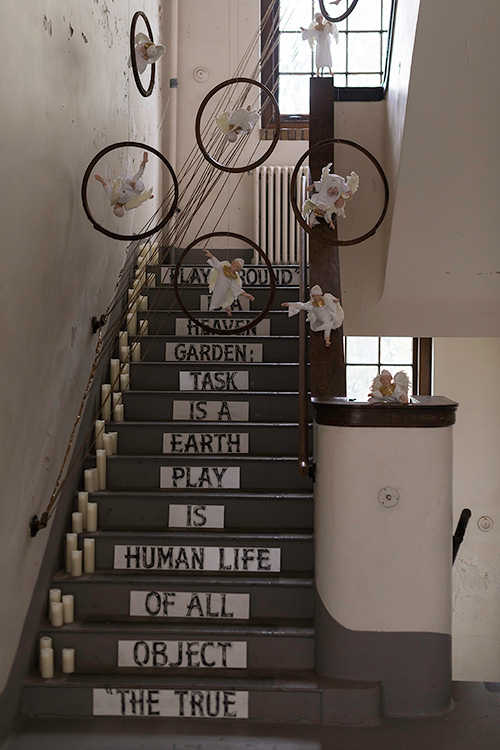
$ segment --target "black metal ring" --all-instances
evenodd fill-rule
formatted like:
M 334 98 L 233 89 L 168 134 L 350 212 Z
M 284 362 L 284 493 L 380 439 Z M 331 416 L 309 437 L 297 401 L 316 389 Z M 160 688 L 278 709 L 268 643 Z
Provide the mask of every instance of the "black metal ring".
M 278 104 L 276 99 L 268 87 L 256 80 L 243 77 L 236 77 L 222 82 L 212 89 L 204 98 L 198 110 L 195 123 L 195 132 L 198 145 L 204 157 L 210 164 L 223 171 L 231 173 L 241 173 L 252 170 L 267 160 L 276 147 L 279 140 L 281 124 Z M 273 125 L 275 129 L 273 139 L 270 146 L 262 157 L 248 165 L 239 167 L 231 167 L 221 164 L 213 159 L 206 150 L 203 144 L 201 134 L 201 118 L 206 107 L 210 99 L 221 89 L 236 83 L 246 83 L 254 85 L 261 89 L 270 99 L 276 115 Z
M 158 151 L 150 146 L 136 142 L 125 141 L 113 144 L 100 151 L 91 161 L 86 170 L 82 181 L 81 196 L 83 207 L 87 216 L 94 228 L 106 235 L 114 239 L 123 240 L 140 240 L 148 237 L 162 229 L 168 222 L 173 215 L 177 206 L 179 195 L 179 188 L 177 178 L 172 166 L 164 156 Z M 173 181 L 174 195 L 172 204 L 167 214 L 162 221 L 151 229 L 135 234 L 126 235 L 110 231 L 95 221 L 88 206 L 87 193 L 88 180 L 95 166 L 104 155 L 113 150 L 127 147 L 136 147 L 150 152 L 159 158 L 169 171 Z
M 353 0 L 352 4 L 351 4 L 343 14 L 335 18 L 330 16 L 326 11 L 324 3 L 324 0 L 319 0 L 320 9 L 324 18 L 329 21 L 334 23 L 338 23 L 342 21 L 350 15 L 354 9 L 358 2 L 358 0 Z
M 139 72 L 137 67 L 137 63 L 135 51 L 135 45 L 136 25 L 139 18 L 142 17 L 146 26 L 150 40 L 154 43 L 152 29 L 149 20 L 143 11 L 136 11 L 131 22 L 130 35 L 130 57 L 134 78 L 139 91 L 143 97 L 149 97 L 152 93 L 154 88 L 156 67 L 156 62 L 151 64 L 150 79 L 148 90 L 143 87 Z
M 290 199 L 293 211 L 298 221 L 308 234 L 329 245 L 346 246 L 358 244 L 374 235 L 384 218 L 387 212 L 389 199 L 389 187 L 387 179 L 383 170 L 380 164 L 374 156 L 365 148 L 349 140 L 338 138 L 329 138 L 315 144 L 303 154 L 297 163 L 292 174 L 290 186 Z M 332 240 L 331 234 L 332 230 L 325 224 L 311 227 L 303 217 L 301 212 L 297 206 L 295 198 L 296 184 L 299 170 L 305 160 L 311 152 L 320 147 L 334 144 L 342 144 L 350 146 L 362 152 L 375 166 L 383 182 L 385 194 L 384 206 L 378 220 L 370 230 L 364 234 L 350 240 L 341 240 L 337 238 Z
M 191 321 L 207 332 L 219 335 L 229 335 L 242 333 L 253 328 L 262 320 L 266 317 L 272 305 L 275 295 L 276 279 L 272 265 L 266 253 L 253 241 L 242 235 L 227 231 L 221 231 L 207 234 L 197 238 L 188 246 L 183 251 L 178 261 L 175 269 L 173 282 L 175 294 L 178 302 L 181 308 Z M 183 259 L 189 251 L 205 240 L 213 237 L 232 237 L 244 242 L 251 246 L 259 255 L 264 261 L 269 271 L 270 290 L 268 302 L 259 315 L 249 323 L 229 331 L 220 330 L 202 323 L 193 316 L 185 306 L 181 298 L 178 286 L 178 277 Z

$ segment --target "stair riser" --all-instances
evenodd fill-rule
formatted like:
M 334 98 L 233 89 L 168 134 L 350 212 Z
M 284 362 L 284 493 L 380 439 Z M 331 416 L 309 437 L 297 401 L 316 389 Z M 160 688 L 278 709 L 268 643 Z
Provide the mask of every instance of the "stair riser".
M 255 395 L 247 393 L 229 392 L 203 392 L 163 393 L 159 391 L 130 391 L 123 392 L 124 409 L 127 421 L 139 420 L 156 421 L 173 420 L 173 428 L 180 421 L 188 419 L 198 426 L 204 423 L 207 419 L 219 419 L 229 426 L 235 419 L 239 421 L 248 418 L 250 422 L 289 421 L 298 421 L 298 397 L 296 393 L 260 393 Z M 110 423 L 107 429 L 112 430 L 118 424 Z
M 127 631 L 122 633 L 104 632 L 68 632 L 63 628 L 50 628 L 41 631 L 41 636 L 48 635 L 53 638 L 53 647 L 56 654 L 60 655 L 63 648 L 74 648 L 77 673 L 104 672 L 112 674 L 119 669 L 121 673 L 143 673 L 180 671 L 240 669 L 279 670 L 313 669 L 314 665 L 314 639 L 310 636 L 283 636 L 270 632 L 260 635 L 252 635 L 242 638 L 221 631 L 210 634 L 191 633 L 165 626 L 163 631 L 151 632 L 138 627 L 133 635 Z
M 205 426 L 199 423 L 179 422 L 177 423 L 152 424 L 114 423 L 110 429 L 118 432 L 119 455 L 173 455 L 177 456 L 190 455 L 206 456 L 219 455 L 269 455 L 275 453 L 279 444 L 281 455 L 297 456 L 298 447 L 298 425 L 289 426 L 269 425 L 264 428 L 260 426 L 240 424 L 236 427 L 232 427 L 226 423 L 211 423 Z
M 200 691 L 196 678 L 189 684 L 182 683 L 177 686 L 164 678 L 149 689 L 129 687 L 119 688 L 128 690 L 125 694 L 117 694 L 110 681 L 111 696 L 104 694 L 102 688 L 94 694 L 92 687 L 77 687 L 67 684 L 63 689 L 46 685 L 25 688 L 23 699 L 23 711 L 26 716 L 39 717 L 91 717 L 98 711 L 97 706 L 101 706 L 101 715 L 126 717 L 141 716 L 141 722 L 161 721 L 161 717 L 186 717 L 187 722 L 196 718 L 235 720 L 317 723 L 322 721 L 322 696 L 320 690 L 275 689 L 257 690 L 252 688 L 250 681 L 246 687 L 235 690 L 231 685 Z M 182 697 L 166 691 L 174 691 L 183 690 Z
M 192 364 L 208 364 L 213 366 L 230 367 L 234 364 L 250 364 L 259 362 L 282 363 L 298 361 L 298 341 L 297 337 L 267 339 L 260 337 L 254 338 L 242 337 L 229 339 L 225 336 L 213 337 L 208 341 L 198 336 L 187 337 L 139 336 L 133 340 L 141 342 L 141 358 L 143 362 L 160 362 L 179 363 L 190 366 Z
M 97 570 L 109 570 L 116 567 L 124 572 L 136 574 L 147 573 L 195 572 L 220 573 L 231 575 L 241 573 L 261 575 L 282 572 L 312 571 L 313 565 L 313 550 L 310 536 L 303 539 L 282 539 L 269 536 L 242 536 L 226 538 L 221 534 L 216 538 L 204 532 L 188 536 L 181 532 L 150 536 L 144 536 L 139 532 L 132 534 L 114 534 L 110 531 L 96 534 L 95 554 Z
M 147 290 L 148 304 L 148 309 L 175 310 L 180 310 L 173 288 L 155 288 Z M 192 312 L 200 311 L 200 295 L 208 296 L 208 287 L 200 286 L 199 288 L 185 287 L 180 289 L 181 298 L 186 308 Z M 271 310 L 276 311 L 282 311 L 281 303 L 289 301 L 299 301 L 299 287 L 284 288 L 276 288 Z M 255 297 L 255 301 L 250 301 L 250 309 L 255 313 L 260 312 L 269 302 L 269 288 L 261 287 L 249 287 L 247 291 Z
M 261 530 L 272 529 L 305 531 L 313 527 L 313 507 L 312 500 L 295 500 L 263 498 L 220 497 L 206 500 L 198 495 L 187 499 L 183 497 L 156 498 L 146 495 L 142 498 L 115 497 L 106 494 L 95 498 L 99 505 L 99 528 L 105 530 L 164 530 L 171 527 L 170 523 L 179 523 L 179 509 L 169 507 L 182 505 L 181 522 L 188 523 L 188 507 L 191 507 L 192 523 L 197 523 L 200 530 L 210 528 L 211 518 L 222 518 L 225 529 L 250 529 Z M 201 516 L 196 509 L 202 508 Z
M 273 620 L 286 618 L 303 620 L 313 617 L 313 596 L 312 585 L 288 586 L 265 583 L 241 584 L 221 581 L 215 585 L 208 581 L 188 583 L 185 578 L 171 580 L 167 582 L 156 579 L 147 585 L 141 580 L 134 582 L 100 582 L 87 577 L 63 582 L 55 578 L 53 586 L 61 589 L 63 595 L 70 594 L 74 595 L 75 617 L 80 621 L 130 620 L 138 623 L 145 621 L 152 624 L 178 622 L 173 616 L 165 616 L 165 604 L 171 602 L 173 598 L 170 592 L 198 593 L 203 606 L 204 618 L 196 617 L 197 610 L 188 607 L 181 621 L 190 623 L 205 622 L 231 623 L 237 621 Z M 138 591 L 143 592 L 148 599 L 142 615 L 131 616 L 130 594 Z M 235 594 L 241 599 L 242 594 L 248 602 L 247 616 L 240 618 L 233 615 L 238 611 L 228 599 L 228 594 Z M 173 612 L 175 616 L 181 610 L 180 606 L 174 610 L 167 606 L 167 612 Z M 226 600 L 222 603 L 221 594 L 226 594 Z M 210 603 L 206 600 L 211 594 Z
M 218 393 L 226 399 L 237 391 L 296 391 L 298 387 L 298 367 L 292 364 L 262 364 L 254 367 L 250 364 L 210 363 L 170 363 L 159 362 L 155 363 L 130 364 L 130 390 L 161 390 L 176 391 L 182 389 L 181 396 L 185 393 L 198 394 L 201 400 L 209 393 Z M 189 373 L 199 373 L 190 377 Z M 202 374 L 209 372 L 209 376 Z
M 188 489 L 234 491 L 235 489 L 256 490 L 277 490 L 281 491 L 302 489 L 307 490 L 311 488 L 311 480 L 299 474 L 297 460 L 293 458 L 283 458 L 279 460 L 250 458 L 234 462 L 223 456 L 201 458 L 188 456 L 138 457 L 117 456 L 108 457 L 106 487 L 110 490 L 127 490 Z M 93 460 L 89 458 L 86 466 L 93 466 Z
M 206 335 L 218 340 L 219 334 L 207 333 L 183 314 L 173 316 L 168 310 L 139 311 L 138 320 L 148 319 L 148 334 L 155 335 L 183 336 L 190 335 Z M 294 336 L 298 334 L 298 317 L 291 318 L 285 312 L 272 312 L 257 327 L 237 335 L 245 340 L 262 335 L 270 335 L 277 336 L 281 335 Z M 243 313 L 236 310 L 231 317 L 220 312 L 207 312 L 202 314 L 196 313 L 196 318 L 206 325 L 222 330 L 248 324 L 255 317 L 255 313 Z
M 179 286 L 187 285 L 193 287 L 208 285 L 208 277 L 212 269 L 208 264 L 199 264 L 189 265 L 185 258 L 179 271 L 178 280 Z M 239 273 L 244 286 L 250 288 L 268 286 L 269 282 L 269 273 L 266 265 L 260 264 L 251 264 L 247 263 Z M 298 286 L 300 282 L 299 270 L 297 265 L 280 265 L 273 267 L 277 287 L 289 287 Z M 175 272 L 175 264 L 171 265 L 165 265 L 155 269 L 155 277 L 158 283 L 169 285 L 173 283 Z M 199 260 L 199 255 L 195 260 Z

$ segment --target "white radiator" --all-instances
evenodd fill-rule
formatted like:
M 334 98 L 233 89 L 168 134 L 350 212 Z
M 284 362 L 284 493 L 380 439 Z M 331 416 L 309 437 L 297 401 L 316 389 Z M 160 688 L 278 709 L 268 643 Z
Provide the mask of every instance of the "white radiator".
M 268 255 L 273 264 L 298 264 L 300 244 L 305 241 L 307 250 L 307 236 L 296 219 L 290 204 L 290 183 L 294 167 L 288 166 L 260 166 L 255 171 L 254 197 L 255 201 L 255 241 Z M 304 166 L 300 169 L 297 181 L 297 204 L 300 210 L 305 199 L 305 188 L 308 183 L 309 168 Z

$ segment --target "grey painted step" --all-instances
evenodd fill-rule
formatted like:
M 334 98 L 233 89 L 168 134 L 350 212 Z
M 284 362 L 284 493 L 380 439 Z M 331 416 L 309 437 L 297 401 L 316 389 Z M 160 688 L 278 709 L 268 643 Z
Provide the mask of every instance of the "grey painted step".
M 177 330 L 182 329 L 190 335 L 206 335 L 212 337 L 219 335 L 205 332 L 178 310 L 151 310 L 138 312 L 139 320 L 148 319 L 148 330 L 150 335 L 176 335 Z M 235 310 L 231 317 L 220 311 L 196 313 L 196 318 L 207 325 L 223 330 L 228 327 L 242 326 L 255 317 L 254 313 L 244 312 Z M 288 317 L 287 311 L 271 311 L 262 323 L 269 324 L 270 334 L 274 336 L 284 335 L 291 336 L 298 335 L 298 317 Z M 253 328 L 237 336 L 244 338 L 252 338 L 257 335 L 261 335 L 262 324 L 260 329 Z
M 107 473 L 106 488 L 112 490 L 134 490 L 177 489 L 218 490 L 231 492 L 236 489 L 255 490 L 307 490 L 313 486 L 310 479 L 299 474 L 296 457 L 239 456 L 232 458 L 225 456 L 208 456 L 204 457 L 187 455 L 179 456 L 126 456 L 114 455 L 107 458 Z M 94 457 L 87 457 L 87 467 L 95 465 Z
M 165 310 L 172 309 L 180 309 L 172 286 L 145 289 L 145 294 L 148 298 L 148 308 Z M 208 295 L 208 287 L 199 286 L 199 287 L 185 285 L 179 287 L 181 298 L 186 308 L 194 313 L 200 310 L 200 295 Z M 289 301 L 299 301 L 299 290 L 297 286 L 286 288 L 276 288 L 271 310 L 276 311 L 282 310 L 281 303 Z M 260 311 L 267 305 L 269 298 L 269 288 L 263 287 L 252 287 L 247 290 L 255 297 L 255 301 L 250 301 L 250 309 L 255 312 Z
M 218 419 L 229 426 L 232 422 L 247 418 L 252 422 L 281 421 L 285 422 L 298 421 L 298 394 L 292 390 L 279 392 L 255 392 L 242 391 L 220 392 L 215 391 L 195 392 L 179 392 L 175 390 L 134 390 L 123 392 L 123 401 L 127 421 L 136 420 L 159 421 L 174 420 L 174 424 L 179 420 L 189 419 L 193 422 L 204 423 L 205 419 Z M 112 430 L 119 423 L 110 423 L 107 429 Z M 310 417 L 312 417 L 312 410 L 309 402 Z
M 205 334 L 201 336 L 137 336 L 134 340 L 141 342 L 141 358 L 143 362 L 179 362 L 185 365 L 210 363 L 217 366 L 230 367 L 235 363 L 242 364 L 250 364 L 258 362 L 281 363 L 298 361 L 298 352 L 299 342 L 297 336 L 259 336 L 251 337 L 220 336 L 208 338 Z
M 161 571 L 167 574 L 174 571 L 178 574 L 188 575 L 192 572 L 209 574 L 234 575 L 253 573 L 264 577 L 272 573 L 285 573 L 308 572 L 313 569 L 312 533 L 239 533 L 220 531 L 195 532 L 170 530 L 163 533 L 138 531 L 101 531 L 80 535 L 80 548 L 84 548 L 82 538 L 91 537 L 95 539 L 96 571 L 116 569 L 141 574 Z
M 70 594 L 74 595 L 75 617 L 78 621 L 113 620 L 138 622 L 142 620 L 162 622 L 179 617 L 183 620 L 193 620 L 202 617 L 209 620 L 236 621 L 240 620 L 274 622 L 284 619 L 303 620 L 312 618 L 314 605 L 313 582 L 310 576 L 280 576 L 276 578 L 261 578 L 257 576 L 241 576 L 235 581 L 220 575 L 211 575 L 209 580 L 196 574 L 181 578 L 177 575 L 144 575 L 139 578 L 126 572 L 114 571 L 110 573 L 97 573 L 76 578 L 62 572 L 54 577 L 52 586 L 61 589 L 63 595 Z M 143 592 L 145 599 L 138 614 L 130 615 L 131 592 Z M 237 616 L 246 604 L 247 611 L 242 619 Z M 198 595 L 199 607 L 194 607 L 192 597 Z
M 193 422 L 178 420 L 174 422 L 129 422 L 113 423 L 108 428 L 118 433 L 119 455 L 160 455 L 164 453 L 180 456 L 187 454 L 196 455 L 228 454 L 232 455 L 249 454 L 269 455 L 273 454 L 297 456 L 298 446 L 298 424 L 234 422 L 230 423 L 214 421 Z
M 192 286 L 207 285 L 208 281 L 208 276 L 212 269 L 208 264 L 190 265 L 183 263 L 179 271 L 178 284 L 187 284 Z M 251 264 L 247 263 L 239 273 L 244 286 L 252 287 L 259 286 L 269 286 L 269 274 L 266 264 Z M 299 269 L 298 265 L 275 265 L 273 268 L 277 287 L 282 286 L 287 287 L 298 286 L 300 282 Z M 157 283 L 168 284 L 174 283 L 175 264 L 155 268 Z
M 197 718 L 217 718 L 229 720 L 246 719 L 259 722 L 320 723 L 336 725 L 373 726 L 381 722 L 381 691 L 377 682 L 355 682 L 322 678 L 312 672 L 303 671 L 270 677 L 250 672 L 244 675 L 222 676 L 200 674 L 193 678 L 186 675 L 161 674 L 161 678 L 147 675 L 57 675 L 54 679 L 46 680 L 34 676 L 26 682 L 23 693 L 23 711 L 26 716 L 41 717 L 93 717 L 93 705 L 101 705 L 101 696 L 108 690 L 109 704 L 102 714 L 133 722 L 133 716 L 141 716 L 140 722 L 161 722 L 161 716 L 167 703 L 167 694 L 160 691 L 181 691 L 175 694 L 170 716 L 183 715 L 187 720 Z M 238 695 L 242 693 L 243 711 L 237 711 Z M 120 725 L 124 730 L 128 723 Z
M 219 671 L 249 669 L 266 670 L 309 669 L 314 668 L 314 644 L 313 629 L 308 626 L 273 626 L 266 628 L 258 625 L 198 622 L 181 623 L 159 622 L 149 623 L 73 623 L 59 627 L 48 625 L 41 629 L 40 636 L 51 636 L 54 652 L 59 655 L 63 648 L 75 648 L 76 669 L 80 674 L 92 672 L 112 674 L 118 670 L 122 673 L 179 671 L 190 672 L 207 669 Z
M 177 363 L 153 362 L 135 363 L 131 362 L 130 367 L 130 390 L 179 390 L 193 392 L 203 395 L 214 391 L 228 396 L 237 391 L 292 391 L 298 389 L 298 365 L 293 363 L 261 363 L 257 364 L 215 363 Z M 205 375 L 206 371 L 212 374 Z
M 182 518 L 188 524 L 187 507 L 191 506 L 192 525 L 203 528 L 210 528 L 210 522 L 214 515 L 209 510 L 215 507 L 223 516 L 224 529 L 283 530 L 295 530 L 305 531 L 313 528 L 313 510 L 312 493 L 258 493 L 232 492 L 228 495 L 218 493 L 204 492 L 201 497 L 199 493 L 187 492 L 177 492 L 173 495 L 169 492 L 117 492 L 103 491 L 94 493 L 92 497 L 99 505 L 99 528 L 105 530 L 166 530 L 171 522 L 176 523 L 175 517 L 170 515 L 170 505 L 181 506 L 185 509 Z M 174 508 L 172 513 L 179 510 Z

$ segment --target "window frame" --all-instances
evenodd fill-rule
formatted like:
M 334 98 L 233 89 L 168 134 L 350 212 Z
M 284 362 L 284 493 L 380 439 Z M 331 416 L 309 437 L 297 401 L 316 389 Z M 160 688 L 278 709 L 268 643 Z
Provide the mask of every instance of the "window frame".
M 272 51 L 262 65 L 261 80 L 273 93 L 278 101 L 279 95 L 279 41 L 280 37 L 279 20 L 280 0 L 261 0 L 261 19 L 262 23 L 261 40 L 261 45 L 269 43 Z M 335 101 L 381 101 L 385 98 L 387 90 L 392 52 L 392 42 L 397 0 L 393 0 L 388 31 L 385 69 L 382 84 L 376 87 L 334 87 L 334 93 Z M 282 126 L 288 127 L 295 126 L 304 128 L 308 126 L 309 120 L 309 114 L 296 114 L 280 113 Z M 263 97 L 263 105 L 261 114 L 262 128 L 272 127 L 273 122 L 273 107 L 269 104 L 265 105 Z M 270 7 L 272 9 L 266 22 L 263 22 Z M 358 33 L 354 31 L 349 33 Z

